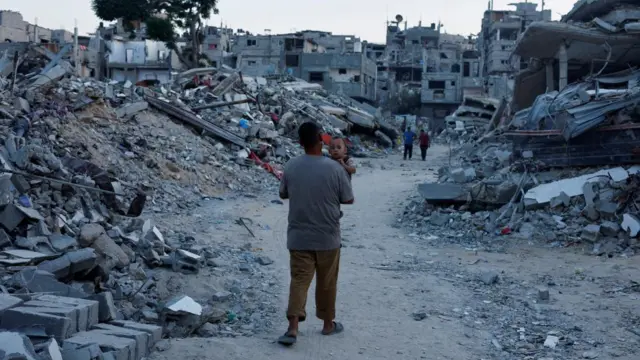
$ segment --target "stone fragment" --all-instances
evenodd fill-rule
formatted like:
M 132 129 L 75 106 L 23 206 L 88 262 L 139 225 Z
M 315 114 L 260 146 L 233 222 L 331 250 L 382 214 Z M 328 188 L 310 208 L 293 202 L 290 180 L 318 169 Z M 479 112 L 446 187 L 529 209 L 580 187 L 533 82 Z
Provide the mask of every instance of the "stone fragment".
M 98 344 L 93 343 L 93 344 L 84 345 L 80 346 L 73 344 L 69 346 L 65 344 L 61 352 L 64 360 L 107 360 L 101 350 Z
M 17 297 L 12 296 L 7 294 L 0 294 L 0 319 L 1 319 L 3 312 L 11 308 L 16 307 L 24 302 L 23 301 L 23 300 Z
M 12 245 L 12 240 L 10 236 L 6 233 L 4 229 L 0 228 L 0 249 L 7 247 Z
M 101 235 L 105 234 L 104 228 L 98 224 L 92 223 L 83 226 L 80 231 L 79 242 L 82 247 L 88 247 L 92 245 Z
M 116 115 L 120 118 L 127 118 L 132 116 L 139 112 L 143 111 L 148 109 L 149 104 L 145 101 L 139 101 L 141 102 L 136 102 L 128 104 L 123 105 L 116 110 Z
M 268 265 L 273 264 L 274 261 L 270 258 L 268 256 L 262 255 L 264 256 L 259 256 L 256 258 L 256 262 L 264 266 Z
M 538 290 L 538 300 L 543 301 L 548 301 L 550 300 L 550 296 L 549 291 L 547 288 L 541 288 L 539 289 Z
M 33 293 L 45 293 L 68 297 L 79 298 L 84 298 L 88 295 L 67 285 L 57 281 L 53 274 L 34 268 L 27 268 L 13 275 L 11 279 L 12 286 L 19 288 L 23 288 Z
M 189 296 L 178 296 L 167 302 L 165 306 L 165 310 L 174 313 L 185 313 L 199 316 L 202 315 L 203 307 Z
M 480 281 L 484 283 L 486 285 L 491 285 L 497 283 L 499 279 L 499 275 L 497 273 L 488 271 L 490 272 L 484 272 L 484 273 L 480 275 Z
M 110 323 L 111 324 L 117 326 L 123 327 L 129 329 L 136 330 L 148 333 L 151 337 L 151 343 L 154 344 L 162 339 L 162 327 L 157 326 L 153 325 L 143 324 L 131 321 L 123 320 L 117 320 Z
M 109 324 L 98 324 L 93 327 L 93 332 L 99 332 L 108 335 L 130 339 L 136 342 L 136 349 L 135 359 L 141 359 L 149 354 L 152 344 L 150 334 L 140 331 L 117 326 Z
M 560 340 L 559 337 L 551 335 L 548 335 L 546 339 L 545 338 L 544 347 L 546 347 L 551 349 L 555 349 Z
M 101 265 L 105 267 L 105 269 L 109 269 L 113 267 L 121 268 L 129 265 L 130 259 L 120 246 L 117 245 L 114 240 L 104 233 L 102 233 L 93 243 L 91 246 L 96 252 L 100 259 Z

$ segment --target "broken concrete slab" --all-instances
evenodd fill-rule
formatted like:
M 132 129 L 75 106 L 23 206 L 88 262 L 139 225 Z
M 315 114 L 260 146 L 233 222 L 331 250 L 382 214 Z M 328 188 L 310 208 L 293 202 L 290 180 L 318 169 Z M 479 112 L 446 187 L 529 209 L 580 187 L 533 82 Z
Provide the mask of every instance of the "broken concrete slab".
M 147 110 L 149 106 L 148 102 L 144 101 L 141 101 L 123 105 L 116 110 L 116 115 L 120 118 L 127 118 L 132 116 L 141 111 Z
M 75 238 L 66 235 L 58 234 L 53 234 L 48 237 L 49 242 L 50 242 L 54 249 L 60 252 L 64 251 L 68 249 L 76 247 L 78 244 Z
M 83 226 L 80 231 L 79 242 L 82 247 L 88 247 L 92 245 L 94 241 L 98 239 L 102 235 L 106 233 L 105 229 L 100 225 L 95 223 L 91 223 Z
M 16 332 L 0 332 L 0 359 L 15 360 L 19 359 L 24 360 L 37 360 L 39 359 L 31 342 L 27 336 Z
M 202 306 L 190 297 L 188 296 L 179 296 L 174 298 L 167 302 L 164 309 L 172 313 L 183 313 L 195 315 L 200 316 L 203 310 Z
M 428 202 L 434 204 L 460 203 L 464 203 L 467 201 L 468 193 L 463 186 L 457 184 L 445 183 L 440 184 L 436 183 L 426 183 L 418 185 L 418 190 L 421 196 Z
M 630 214 L 623 214 L 623 220 L 621 224 L 621 228 L 625 231 L 632 237 L 637 237 L 640 232 L 640 219 L 636 215 Z
M 34 220 L 44 220 L 44 218 L 36 211 L 34 209 L 26 208 L 25 207 L 13 204 L 8 204 L 3 210 L 0 214 L 0 225 L 5 229 L 10 232 L 14 230 L 18 225 L 27 219 Z
M 13 275 L 10 281 L 13 286 L 34 293 L 47 293 L 65 297 L 82 298 L 86 298 L 88 295 L 80 291 L 58 281 L 56 279 L 51 273 L 33 268 L 27 268 Z
M 3 312 L 7 310 L 18 306 L 23 303 L 23 300 L 17 297 L 12 296 L 7 294 L 0 294 L 0 320 L 2 317 Z
M 606 170 L 603 170 L 593 173 L 571 178 L 564 179 L 545 184 L 538 185 L 525 193 L 524 200 L 525 208 L 530 209 L 539 206 L 543 206 L 550 203 L 552 198 L 559 196 L 563 192 L 569 196 L 570 198 L 584 194 L 584 185 L 589 182 L 596 182 L 603 178 L 610 179 L 615 182 L 619 182 L 625 180 L 629 177 L 630 173 L 622 167 L 618 167 Z
M 618 235 L 618 233 L 621 229 L 620 225 L 614 222 L 610 221 L 605 221 L 600 224 L 600 229 L 603 235 L 608 236 L 614 237 Z

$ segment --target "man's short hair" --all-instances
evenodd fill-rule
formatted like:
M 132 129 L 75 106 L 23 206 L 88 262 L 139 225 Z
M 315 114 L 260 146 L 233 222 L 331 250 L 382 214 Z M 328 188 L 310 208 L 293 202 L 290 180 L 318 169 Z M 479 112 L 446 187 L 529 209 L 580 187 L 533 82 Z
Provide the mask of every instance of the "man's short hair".
M 299 137 L 301 145 L 306 148 L 312 147 L 318 144 L 321 140 L 319 135 L 320 129 L 315 123 L 311 122 L 305 122 L 299 127 L 298 132 Z

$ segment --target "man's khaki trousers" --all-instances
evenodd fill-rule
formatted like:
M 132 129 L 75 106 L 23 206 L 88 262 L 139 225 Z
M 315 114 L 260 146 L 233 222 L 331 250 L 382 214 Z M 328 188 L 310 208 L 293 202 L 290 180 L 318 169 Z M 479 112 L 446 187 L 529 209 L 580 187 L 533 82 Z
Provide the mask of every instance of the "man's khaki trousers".
M 316 276 L 316 316 L 320 319 L 328 321 L 335 319 L 335 306 L 337 290 L 337 281 L 339 269 L 340 253 L 340 248 L 334 250 L 320 251 L 306 251 L 290 250 L 290 259 L 291 277 L 289 301 L 287 313 L 287 317 L 299 317 L 299 321 L 303 321 L 307 318 L 305 310 L 308 290 L 315 274 Z

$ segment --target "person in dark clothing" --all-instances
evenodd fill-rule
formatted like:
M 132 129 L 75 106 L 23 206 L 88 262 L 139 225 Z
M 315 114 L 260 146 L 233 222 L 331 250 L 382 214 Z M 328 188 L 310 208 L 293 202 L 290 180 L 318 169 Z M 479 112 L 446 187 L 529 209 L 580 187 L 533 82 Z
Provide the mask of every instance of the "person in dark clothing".
M 421 129 L 419 137 L 419 141 L 421 153 L 421 157 L 424 162 L 426 160 L 427 150 L 429 148 L 430 144 L 430 139 L 428 133 Z
M 404 136 L 404 160 L 409 159 L 410 161 L 412 157 L 413 143 L 415 139 L 416 135 L 412 130 L 411 132 L 411 127 L 407 127 L 407 129 L 404 133 L 403 138 Z

